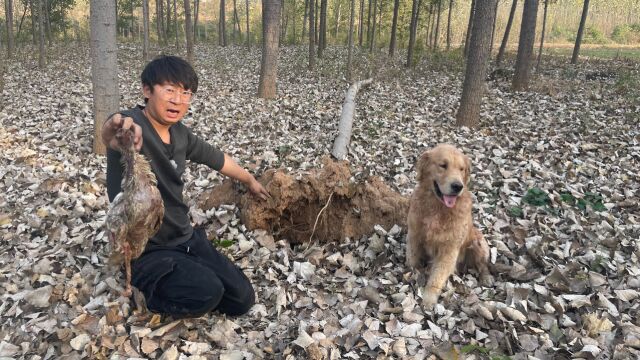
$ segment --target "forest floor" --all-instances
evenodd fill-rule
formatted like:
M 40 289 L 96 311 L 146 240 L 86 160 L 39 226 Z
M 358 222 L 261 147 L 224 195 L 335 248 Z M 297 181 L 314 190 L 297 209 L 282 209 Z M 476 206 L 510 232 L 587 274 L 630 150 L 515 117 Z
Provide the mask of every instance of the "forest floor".
M 191 165 L 183 176 L 194 223 L 205 227 L 217 245 L 243 269 L 254 285 L 258 302 L 247 315 L 231 319 L 215 312 L 198 318 L 179 320 L 137 312 L 120 294 L 123 282 L 122 272 L 106 265 L 109 248 L 103 225 L 108 203 L 105 190 L 105 157 L 92 154 L 93 129 L 89 47 L 77 45 L 53 49 L 44 71 L 25 52 L 7 66 L 0 118 L 0 358 L 32 359 L 129 358 L 193 359 L 329 359 L 409 358 L 418 359 L 492 359 L 635 358 L 640 356 L 640 174 L 640 64 L 622 61 L 583 61 L 571 67 L 566 58 L 547 58 L 528 92 L 511 92 L 509 70 L 492 73 L 477 130 L 454 126 L 461 89 L 463 67 L 458 53 L 423 56 L 414 69 L 403 68 L 404 58 L 371 57 L 366 53 L 356 53 L 357 78 L 373 74 L 374 82 L 358 94 L 355 122 L 349 156 L 352 183 L 362 183 L 370 176 L 380 176 L 390 188 L 407 197 L 415 185 L 414 165 L 420 153 L 441 142 L 453 143 L 472 159 L 472 190 L 475 200 L 474 219 L 491 246 L 491 270 L 496 280 L 494 287 L 481 287 L 473 274 L 453 275 L 435 310 L 427 313 L 420 306 L 424 278 L 405 266 L 405 228 L 401 226 L 372 226 L 368 235 L 336 241 L 290 244 L 288 240 L 259 230 L 250 232 L 240 220 L 238 207 L 228 203 L 205 212 L 202 204 L 213 188 L 225 179 L 203 166 Z M 195 67 L 201 76 L 198 94 L 185 123 L 258 175 L 275 168 L 294 174 L 320 168 L 333 143 L 347 83 L 342 78 L 346 49 L 329 47 L 314 73 L 306 71 L 306 47 L 281 48 L 277 100 L 256 99 L 261 52 L 233 47 L 197 48 Z M 142 102 L 138 76 L 143 66 L 140 48 L 123 44 L 119 50 L 121 105 L 124 109 Z

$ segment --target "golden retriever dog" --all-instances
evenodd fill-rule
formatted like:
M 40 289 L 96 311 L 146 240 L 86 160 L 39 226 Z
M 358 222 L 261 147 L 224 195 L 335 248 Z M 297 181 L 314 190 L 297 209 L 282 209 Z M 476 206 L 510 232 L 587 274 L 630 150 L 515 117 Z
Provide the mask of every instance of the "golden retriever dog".
M 445 144 L 441 144 L 423 153 L 417 162 L 417 185 L 411 197 L 407 223 L 408 227 L 406 254 L 407 265 L 419 270 L 425 263 L 430 262 L 430 270 L 426 286 L 423 292 L 423 306 L 429 310 L 435 305 L 450 275 L 456 270 L 456 266 L 464 267 L 469 266 L 474 267 L 478 270 L 482 284 L 488 286 L 492 284 L 493 280 L 488 270 L 489 247 L 479 230 L 474 227 L 472 219 L 472 198 L 468 188 L 471 164 L 469 158 L 453 146 Z

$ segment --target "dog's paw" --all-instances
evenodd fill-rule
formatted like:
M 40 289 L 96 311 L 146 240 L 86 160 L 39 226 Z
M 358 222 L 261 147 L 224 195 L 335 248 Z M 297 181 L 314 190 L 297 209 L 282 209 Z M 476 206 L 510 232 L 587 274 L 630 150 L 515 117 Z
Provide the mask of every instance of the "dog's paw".
M 438 298 L 438 294 L 433 292 L 428 291 L 423 295 L 422 304 L 424 310 L 427 311 L 431 311 L 437 303 Z
M 482 286 L 487 287 L 493 287 L 495 282 L 493 276 L 487 273 L 480 275 L 480 282 Z

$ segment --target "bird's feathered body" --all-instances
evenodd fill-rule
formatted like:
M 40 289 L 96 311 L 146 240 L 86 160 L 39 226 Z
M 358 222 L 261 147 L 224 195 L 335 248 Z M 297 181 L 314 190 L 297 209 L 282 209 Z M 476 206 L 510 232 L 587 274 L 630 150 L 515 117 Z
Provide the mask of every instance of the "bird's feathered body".
M 118 194 L 110 206 L 106 219 L 106 226 L 113 253 L 113 258 L 123 258 L 126 274 L 126 285 L 124 295 L 129 297 L 131 293 L 131 260 L 140 256 L 145 249 L 148 239 L 157 233 L 161 225 L 164 214 L 163 200 L 157 187 L 156 177 L 152 171 L 149 163 L 144 156 L 135 151 L 133 143 L 133 131 L 120 129 L 116 136 L 120 144 L 123 166 L 123 179 L 122 192 Z

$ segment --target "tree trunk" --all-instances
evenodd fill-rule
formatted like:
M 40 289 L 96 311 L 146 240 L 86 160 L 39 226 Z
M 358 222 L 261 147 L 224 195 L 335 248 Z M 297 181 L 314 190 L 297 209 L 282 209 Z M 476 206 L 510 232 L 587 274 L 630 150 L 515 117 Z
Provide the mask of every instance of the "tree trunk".
M 29 0 L 30 11 L 31 15 L 32 40 L 33 44 L 36 45 L 37 43 L 36 25 L 37 17 L 34 7 L 34 0 Z
M 234 14 L 234 21 L 235 25 L 234 28 L 234 32 L 237 31 L 237 32 L 238 33 L 234 34 L 234 38 L 240 39 L 242 37 L 241 26 L 237 9 L 237 1 L 233 0 Z
M 440 27 L 440 22 L 441 6 L 442 0 L 438 0 L 437 7 L 436 25 L 433 45 L 433 47 L 436 51 L 438 47 L 439 31 Z
M 315 0 L 309 0 L 309 61 L 308 68 L 313 71 L 315 68 L 315 20 L 314 16 Z
M 367 20 L 367 26 L 366 41 L 367 45 L 369 45 L 371 40 L 371 13 L 372 1 L 374 0 L 368 0 Z
M 426 30 L 426 34 L 425 47 L 429 48 L 431 45 L 431 33 L 433 26 L 432 27 L 433 8 L 433 4 L 429 4 L 428 12 L 426 22 L 426 27 L 425 25 Z
M 116 16 L 115 1 L 91 0 L 90 7 L 91 59 L 92 63 L 91 67 L 93 96 L 94 131 L 93 149 L 96 154 L 104 154 L 106 150 L 101 138 L 102 125 L 108 116 L 118 111 L 119 103 L 116 33 Z
M 219 45 L 223 47 L 227 46 L 226 32 L 226 28 L 225 7 L 225 0 L 220 0 L 220 11 L 218 28 L 219 40 Z
M 278 53 L 279 48 L 278 44 L 280 29 L 280 22 L 281 0 L 262 0 L 262 5 L 263 45 L 260 77 L 258 91 L 258 97 L 262 98 L 271 99 L 276 97 Z
M 338 129 L 339 133 L 334 142 L 331 154 L 338 160 L 343 160 L 347 154 L 347 148 L 349 144 L 352 131 L 352 127 L 355 110 L 355 98 L 360 88 L 369 84 L 373 81 L 371 78 L 354 83 L 350 86 L 346 94 L 341 113 Z
M 352 62 L 353 40 L 354 27 L 355 13 L 355 0 L 351 0 L 351 7 L 349 27 L 348 40 L 348 51 L 347 66 L 347 70 L 346 74 L 347 82 L 351 83 L 353 78 L 352 73 Z
M 411 67 L 413 60 L 413 53 L 415 44 L 418 15 L 418 9 L 420 5 L 419 2 L 421 0 L 413 0 L 411 18 L 410 23 L 408 51 L 406 67 Z
M 149 7 L 148 0 L 142 0 L 143 16 L 143 62 L 147 62 L 149 58 Z
M 304 39 L 307 34 L 306 29 L 307 31 L 307 23 L 309 7 L 309 0 L 305 0 L 304 7 L 303 24 L 302 22 L 303 27 L 302 30 L 302 38 L 304 42 Z
M 38 0 L 38 19 L 39 41 L 39 67 L 44 68 L 46 64 L 45 36 L 44 21 L 44 0 Z
M 458 126 L 476 127 L 478 123 L 481 104 L 484 93 L 486 73 L 490 56 L 490 39 L 491 35 L 490 30 L 493 23 L 495 14 L 494 9 L 496 0 L 476 0 L 476 10 L 474 14 L 472 33 L 468 49 L 468 55 L 462 94 L 459 108 L 456 117 L 456 122 Z
M 177 8 L 177 4 L 176 0 L 173 0 L 174 23 L 175 40 L 176 46 L 176 51 L 179 52 L 180 50 L 179 38 L 178 31 L 178 21 Z
M 391 35 L 389 50 L 389 56 L 391 59 L 394 55 L 396 46 L 396 32 L 398 16 L 399 9 L 399 5 L 400 1 L 399 0 L 395 0 L 394 3 L 393 18 L 392 22 Z
M 517 0 L 513 0 L 512 5 L 509 16 L 505 31 L 501 44 L 497 57 L 496 62 L 496 66 L 499 67 L 503 59 L 508 41 L 509 36 L 513 21 L 517 6 Z
M 195 63 L 194 62 L 193 39 L 194 33 L 192 27 L 191 9 L 190 0 L 184 0 L 185 22 L 186 43 L 187 53 L 187 61 L 191 64 Z
M 49 45 L 51 45 L 52 39 L 51 24 L 50 17 L 49 2 L 48 0 L 44 0 L 43 7 L 44 22 L 46 33 L 46 38 Z
M 320 10 L 319 29 L 319 37 L 318 50 L 317 54 L 318 58 L 322 58 L 323 52 L 326 47 L 327 27 L 327 12 L 328 0 L 320 0 L 321 2 Z
M 465 40 L 464 50 L 463 53 L 465 58 L 465 60 L 468 54 L 468 44 L 469 44 L 472 33 L 472 28 L 474 16 L 474 14 L 476 7 L 476 0 L 472 0 L 471 5 L 470 13 Z
M 538 2 L 537 0 L 525 0 L 524 5 L 520 36 L 514 77 L 512 84 L 512 89 L 515 91 L 520 91 L 525 90 L 528 88 L 531 69 L 531 63 L 535 38 L 535 33 L 537 16 Z
M 337 1 L 336 4 L 336 9 L 334 10 L 335 14 L 334 19 L 335 20 L 334 24 L 334 28 L 333 35 L 334 39 L 337 39 L 339 29 L 340 13 L 340 1 Z
M 446 50 L 450 50 L 451 40 L 451 21 L 452 9 L 454 4 L 454 0 L 450 0 L 449 3 L 449 7 L 447 23 L 447 41 Z
M 167 20 L 165 29 L 165 44 L 168 45 L 170 30 L 171 32 L 171 15 L 172 13 L 171 8 L 172 10 L 171 4 L 171 0 L 167 0 L 167 8 L 166 6 Z M 156 0 L 159 1 L 163 1 L 161 0 Z
M 198 41 L 199 36 L 198 35 L 200 34 L 198 30 L 199 11 L 200 5 L 200 0 L 194 0 L 193 15 L 193 30 L 194 28 L 193 35 L 193 42 L 194 46 L 199 40 Z M 235 0 L 234 1 L 234 8 L 235 6 Z
M 372 53 L 375 45 L 375 36 L 376 28 L 377 8 L 377 0 L 373 0 L 373 16 L 371 36 L 371 40 L 369 44 L 369 52 Z
M 294 0 L 292 0 L 293 22 L 292 20 L 292 29 L 293 35 L 292 33 L 293 39 L 293 44 L 297 44 L 297 35 L 296 28 L 297 18 L 297 14 L 296 1 Z
M 162 6 L 163 2 L 164 1 L 157 1 L 155 2 L 156 8 L 155 7 L 156 21 L 156 30 L 158 41 L 158 43 L 162 44 L 162 17 L 160 7 Z
M 315 3 L 315 13 L 314 32 L 315 36 L 314 41 L 314 45 L 318 45 L 319 41 L 319 33 L 320 33 L 319 29 L 319 25 L 321 17 L 319 16 L 320 12 L 319 8 L 320 2 L 320 0 L 316 0 Z
M 576 64 L 578 59 L 580 48 L 586 21 L 588 12 L 589 4 L 589 0 L 584 0 L 583 10 L 579 27 L 575 43 L 571 60 L 571 64 Z
M 363 42 L 364 16 L 364 0 L 360 0 L 359 25 L 359 47 L 362 47 Z
M 245 1 L 246 5 L 246 40 L 247 50 L 250 50 L 250 30 L 249 23 L 250 25 L 249 10 L 249 0 L 247 0 Z
M 13 22 L 13 5 L 12 0 L 5 0 L 6 27 L 7 31 L 7 54 L 9 58 L 13 57 L 14 52 L 15 48 L 14 27 Z
M 499 1 L 496 1 L 494 12 L 494 20 L 492 25 L 492 29 L 490 47 L 490 53 L 489 51 L 490 56 L 491 56 L 493 49 L 495 34 L 496 29 L 497 17 L 498 7 Z
M 544 7 L 543 21 L 543 25 L 541 34 L 539 51 L 536 66 L 536 72 L 540 71 L 539 70 L 541 59 L 544 43 L 545 34 L 546 28 L 547 13 L 548 5 L 549 0 L 545 0 Z

